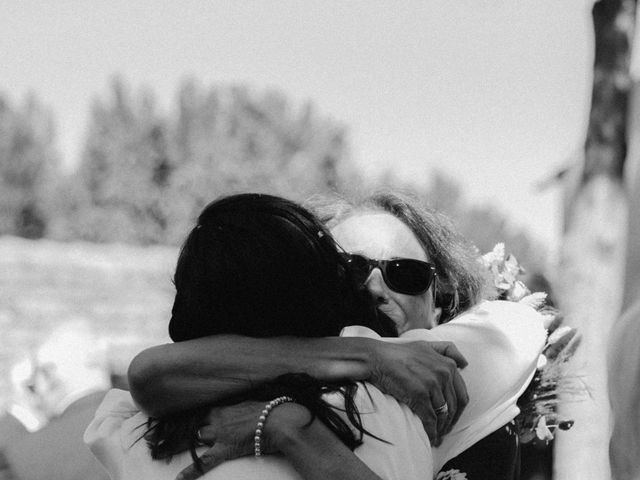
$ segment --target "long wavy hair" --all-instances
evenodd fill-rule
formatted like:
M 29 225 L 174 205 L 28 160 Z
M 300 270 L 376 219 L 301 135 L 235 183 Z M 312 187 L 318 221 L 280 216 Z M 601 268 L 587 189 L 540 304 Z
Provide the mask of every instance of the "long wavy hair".
M 255 337 L 287 336 L 312 337 L 337 336 L 345 326 L 355 324 L 366 325 L 385 337 L 397 335 L 393 322 L 377 315 L 369 296 L 353 279 L 342 256 L 327 229 L 312 213 L 294 202 L 278 197 L 259 194 L 240 194 L 219 199 L 206 206 L 183 244 L 177 263 L 174 279 L 176 293 L 169 329 L 170 337 L 177 342 L 217 334 L 234 334 Z M 364 431 L 353 399 L 357 388 L 354 382 L 324 383 L 306 375 L 293 372 L 228 401 L 234 403 L 247 399 L 268 400 L 281 395 L 290 395 L 303 404 L 332 430 L 351 449 L 361 442 Z M 188 446 L 195 460 L 196 433 L 209 407 L 203 407 L 152 420 L 146 437 L 154 458 L 166 458 Z M 344 397 L 348 421 L 359 432 L 358 436 L 321 397 L 327 392 L 340 392 Z
M 407 225 L 415 235 L 430 260 L 435 266 L 438 275 L 436 305 L 442 309 L 441 323 L 445 322 L 475 305 L 484 298 L 493 298 L 496 293 L 489 278 L 478 261 L 479 255 L 478 250 L 457 231 L 452 222 L 446 215 L 421 204 L 410 195 L 381 191 L 352 199 L 334 196 L 312 198 L 308 203 L 308 207 L 313 210 L 329 229 L 351 217 L 362 213 L 383 212 L 391 214 Z

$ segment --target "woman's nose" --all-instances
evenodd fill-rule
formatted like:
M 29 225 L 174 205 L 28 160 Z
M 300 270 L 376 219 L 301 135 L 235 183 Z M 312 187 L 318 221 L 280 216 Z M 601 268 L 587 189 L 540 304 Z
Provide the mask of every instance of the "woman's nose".
M 384 303 L 388 303 L 388 288 L 385 283 L 381 272 L 379 268 L 374 268 L 370 274 L 365 283 L 366 288 L 374 299 L 377 304 Z

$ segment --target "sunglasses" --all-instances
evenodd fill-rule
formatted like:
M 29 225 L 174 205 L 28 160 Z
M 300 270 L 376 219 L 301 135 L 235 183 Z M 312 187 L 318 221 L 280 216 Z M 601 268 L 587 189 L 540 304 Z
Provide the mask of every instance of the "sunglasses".
M 390 289 L 398 293 L 410 295 L 420 295 L 427 291 L 432 284 L 436 279 L 436 267 L 430 263 L 412 259 L 403 259 L 382 260 L 370 259 L 361 255 L 356 254 L 342 253 L 343 257 L 346 261 L 358 283 L 364 284 L 371 273 L 375 268 L 379 268 L 382 274 L 383 280 Z

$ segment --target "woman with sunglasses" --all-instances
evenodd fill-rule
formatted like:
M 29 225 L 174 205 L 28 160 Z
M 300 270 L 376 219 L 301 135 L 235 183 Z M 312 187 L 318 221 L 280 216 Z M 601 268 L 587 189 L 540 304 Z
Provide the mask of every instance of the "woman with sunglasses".
M 395 335 L 394 324 L 378 317 L 369 299 L 358 287 L 330 235 L 313 215 L 293 202 L 266 195 L 244 194 L 219 199 L 206 207 L 182 247 L 175 273 L 176 294 L 169 329 L 172 339 L 178 342 L 214 335 L 245 335 L 257 338 L 292 335 L 310 338 L 336 336 L 349 324 L 355 323 L 384 335 Z M 350 380 L 320 381 L 305 374 L 284 375 L 260 385 L 253 385 L 234 397 L 235 406 L 223 408 L 235 428 L 230 433 L 232 440 L 240 440 L 234 453 L 260 455 L 278 452 L 285 456 L 267 455 L 262 459 L 244 458 L 209 473 L 210 478 L 250 478 L 297 479 L 296 469 L 307 478 L 352 478 L 373 480 L 381 478 L 349 451 L 362 445 L 362 453 L 377 472 L 404 470 L 407 478 L 422 479 L 424 471 L 432 468 L 427 436 L 409 409 L 371 387 L 367 390 Z M 127 392 L 115 390 L 109 392 L 84 437 L 114 479 L 172 479 L 193 460 L 189 453 L 176 454 L 186 448 L 194 455 L 199 444 L 197 431 L 209 409 L 197 408 L 151 420 L 138 412 Z M 217 429 L 217 456 L 228 442 L 222 429 Z M 318 450 L 331 461 L 318 464 Z M 392 444 L 407 444 L 413 447 L 399 450 Z M 395 431 L 391 425 L 404 424 L 407 428 Z M 363 445 L 364 436 L 373 440 Z
M 134 399 L 149 413 L 157 416 L 200 405 L 207 401 L 220 401 L 246 389 L 248 383 L 260 383 L 287 372 L 300 371 L 328 380 L 347 378 L 358 381 L 368 381 L 409 406 L 420 418 L 431 441 L 436 442 L 446 432 L 434 410 L 447 402 L 448 416 L 453 424 L 466 405 L 468 397 L 457 367 L 464 367 L 465 361 L 451 342 L 437 342 L 396 345 L 357 339 L 278 339 L 260 340 L 236 337 L 212 337 L 198 341 L 154 347 L 136 357 L 129 368 L 129 382 Z M 439 304 L 437 311 L 427 307 L 398 309 L 396 323 L 406 322 L 401 315 L 425 319 L 424 324 L 434 325 L 436 313 L 444 321 L 478 303 L 485 295 L 488 283 L 478 264 L 475 251 L 452 227 L 446 217 L 431 211 L 419 211 L 403 198 L 389 194 L 377 194 L 359 202 L 350 203 L 342 199 L 321 199 L 315 202 L 314 209 L 322 221 L 331 228 L 364 212 L 378 211 L 392 213 L 412 229 L 437 272 Z M 231 372 L 245 381 L 224 379 Z M 270 353 L 275 349 L 281 353 L 276 360 Z M 407 295 L 404 299 L 409 304 L 416 302 Z M 300 351 L 305 351 L 305 358 L 300 358 Z M 209 378 L 204 385 L 201 378 Z
M 465 399 L 464 388 L 455 376 L 439 368 L 437 356 L 407 355 L 420 345 L 391 346 L 376 342 L 367 344 L 349 343 L 360 339 L 318 339 L 310 342 L 299 339 L 277 339 L 264 342 L 246 338 L 212 337 L 197 343 L 157 347 L 140 355 L 130 369 L 133 392 L 140 404 L 152 413 L 160 414 L 220 399 L 247 388 L 247 383 L 227 378 L 245 376 L 252 382 L 260 382 L 286 371 L 306 371 L 322 378 L 348 378 L 373 381 L 409 405 L 420 416 L 431 439 L 435 442 L 454 425 L 462 409 L 455 399 Z M 351 251 L 350 264 L 365 280 L 380 312 L 392 320 L 400 331 L 435 326 L 439 318 L 446 320 L 476 304 L 482 296 L 485 280 L 476 262 L 474 253 L 439 214 L 422 215 L 408 203 L 393 195 L 379 195 L 358 206 L 332 203 L 333 207 L 320 209 L 344 248 Z M 353 235 L 362 229 L 362 220 L 383 220 L 382 226 L 373 222 L 363 239 L 351 242 Z M 367 251 L 372 245 L 372 239 L 385 240 L 388 244 L 378 251 Z M 434 267 L 438 277 L 438 308 L 433 303 L 435 287 Z M 385 258 L 376 263 L 364 257 Z M 274 348 L 280 353 L 276 359 L 272 354 Z M 196 379 L 210 377 L 206 384 Z M 385 235 L 385 218 L 390 227 Z M 443 353 L 454 352 L 449 345 Z M 406 236 L 397 236 L 397 229 Z M 180 391 L 182 395 L 170 394 Z
M 447 219 L 433 210 L 418 207 L 409 199 L 396 194 L 379 193 L 353 204 L 340 200 L 326 203 L 319 212 L 342 247 L 351 253 L 350 263 L 373 297 L 379 311 L 393 320 L 400 334 L 415 329 L 430 329 L 448 322 L 458 314 L 474 307 L 478 309 L 483 298 L 491 297 L 494 293 L 482 271 L 475 252 L 455 231 Z M 519 476 L 519 447 L 518 434 L 510 419 L 506 418 L 503 425 L 495 425 L 467 449 L 444 466 L 442 471 L 457 470 L 467 473 L 467 479 L 511 480 Z M 438 416 L 439 423 L 449 419 L 441 409 Z M 492 303 L 483 303 L 482 308 L 493 308 Z

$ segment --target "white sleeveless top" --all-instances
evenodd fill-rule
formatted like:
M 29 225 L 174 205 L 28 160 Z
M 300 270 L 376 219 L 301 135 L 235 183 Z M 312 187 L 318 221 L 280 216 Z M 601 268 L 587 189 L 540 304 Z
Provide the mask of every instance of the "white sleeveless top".
M 516 402 L 532 378 L 546 338 L 542 316 L 530 307 L 512 302 L 493 301 L 484 302 L 446 324 L 427 330 L 411 330 L 398 339 L 382 338 L 366 327 L 355 326 L 344 329 L 342 336 L 364 336 L 394 342 L 452 340 L 470 363 L 461 373 L 469 394 L 469 403 L 457 423 L 438 448 L 432 448 L 420 420 L 404 405 L 370 385 L 358 392 L 356 400 L 365 429 L 390 443 L 384 443 L 365 435 L 363 444 L 354 453 L 377 474 L 384 479 L 422 480 L 429 479 L 447 462 L 487 435 L 509 422 L 519 413 Z M 174 456 L 170 463 L 152 460 L 144 440 L 137 441 L 146 430 L 147 416 L 137 409 L 128 391 L 112 390 L 106 396 L 85 433 L 85 441 L 114 480 L 174 479 L 178 473 L 192 462 L 189 452 Z M 204 480 L 225 479 L 301 480 L 283 456 L 271 455 L 258 458 L 246 457 L 226 462 L 204 475 Z M 341 407 L 339 395 L 329 395 L 326 400 Z

